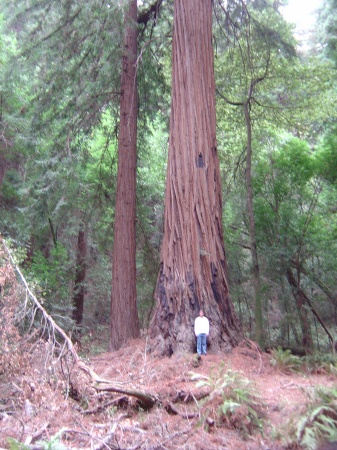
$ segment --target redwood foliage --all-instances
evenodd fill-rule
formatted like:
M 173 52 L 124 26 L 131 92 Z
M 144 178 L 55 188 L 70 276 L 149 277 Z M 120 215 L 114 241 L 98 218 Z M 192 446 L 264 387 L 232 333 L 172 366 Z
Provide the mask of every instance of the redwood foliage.
M 175 0 L 172 64 L 172 94 L 169 151 L 165 203 L 164 235 L 161 252 L 161 261 L 155 294 L 156 308 L 151 325 L 151 335 L 157 351 L 164 354 L 171 354 L 176 351 L 192 351 L 195 345 L 193 330 L 194 320 L 201 307 L 210 321 L 210 344 L 214 350 L 229 349 L 241 340 L 241 329 L 230 298 L 226 274 L 226 259 L 223 239 L 221 186 L 216 138 L 215 88 L 213 62 L 212 33 L 212 0 Z

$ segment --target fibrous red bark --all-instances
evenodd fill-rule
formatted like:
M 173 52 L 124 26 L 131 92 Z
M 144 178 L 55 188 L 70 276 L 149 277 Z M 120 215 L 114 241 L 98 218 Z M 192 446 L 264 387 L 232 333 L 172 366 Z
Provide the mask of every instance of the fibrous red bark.
M 195 344 L 193 329 L 194 321 L 201 307 L 211 322 L 209 343 L 214 351 L 221 349 L 229 350 L 242 339 L 241 328 L 230 298 L 226 274 L 226 260 L 223 237 L 221 185 L 216 139 L 215 88 L 213 64 L 212 31 L 212 0 L 175 0 L 172 60 L 172 95 L 169 152 L 165 200 L 164 235 L 161 252 L 161 262 L 155 294 L 156 308 L 150 328 L 153 344 L 161 354 L 171 354 L 176 351 L 193 351 Z
M 137 111 L 137 91 L 136 72 L 137 50 L 137 0 L 130 0 L 126 19 L 126 31 L 122 66 L 119 137 L 118 146 L 118 167 L 114 235 L 113 266 L 111 305 L 111 328 L 110 349 L 115 350 L 120 348 L 128 339 L 137 337 L 139 333 L 139 326 L 136 297 L 136 249 L 135 232 L 136 210 L 136 179 Z

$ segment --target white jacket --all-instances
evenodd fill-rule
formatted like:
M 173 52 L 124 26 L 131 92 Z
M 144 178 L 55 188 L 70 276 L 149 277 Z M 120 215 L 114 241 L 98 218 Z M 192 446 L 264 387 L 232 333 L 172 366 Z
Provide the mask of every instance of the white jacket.
M 209 321 L 205 316 L 201 317 L 199 316 L 195 319 L 194 330 L 196 336 L 197 336 L 202 333 L 205 333 L 207 336 L 209 333 Z

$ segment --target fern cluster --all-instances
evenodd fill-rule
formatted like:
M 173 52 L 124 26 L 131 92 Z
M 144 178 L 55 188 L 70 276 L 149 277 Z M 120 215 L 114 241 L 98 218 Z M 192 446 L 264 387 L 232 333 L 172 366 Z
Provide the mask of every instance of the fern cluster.
M 241 432 L 243 436 L 247 436 L 257 429 L 262 430 L 262 421 L 259 406 L 258 397 L 250 381 L 239 372 L 230 369 L 226 370 L 223 365 L 220 368 L 212 370 L 209 376 L 193 373 L 191 379 L 197 381 L 196 387 L 200 388 L 207 387 L 209 391 L 208 395 L 204 398 L 201 407 L 201 411 L 205 416 L 210 413 L 212 404 L 217 406 L 216 414 L 217 424 L 221 426 L 223 424 L 236 429 Z
M 289 427 L 289 435 L 288 444 L 298 445 L 307 450 L 317 450 L 323 442 L 337 442 L 337 386 L 333 388 L 319 387 L 315 390 L 314 396 L 306 412 L 295 421 L 291 420 L 288 425 Z
M 317 353 L 308 356 L 300 357 L 293 355 L 289 349 L 283 350 L 279 348 L 272 351 L 271 356 L 271 364 L 279 370 L 285 373 L 295 372 L 324 373 L 329 373 L 333 375 L 337 375 L 337 360 L 336 355 L 329 354 Z
M 65 430 L 66 429 L 61 429 L 61 430 L 51 437 L 49 441 L 42 441 L 38 442 L 39 447 L 38 448 L 45 450 L 67 450 L 66 446 L 60 442 L 61 437 Z M 13 438 L 9 438 L 8 440 L 9 448 L 11 450 L 29 450 L 31 447 L 20 442 Z
M 302 362 L 303 367 L 310 373 L 328 373 L 337 376 L 337 359 L 336 355 L 327 353 L 316 353 L 313 355 L 303 357 Z
M 283 350 L 279 347 L 278 349 L 274 349 L 271 354 L 272 355 L 271 360 L 271 364 L 277 369 L 285 373 L 293 372 L 299 370 L 301 366 L 301 359 L 297 356 L 293 355 L 289 349 Z

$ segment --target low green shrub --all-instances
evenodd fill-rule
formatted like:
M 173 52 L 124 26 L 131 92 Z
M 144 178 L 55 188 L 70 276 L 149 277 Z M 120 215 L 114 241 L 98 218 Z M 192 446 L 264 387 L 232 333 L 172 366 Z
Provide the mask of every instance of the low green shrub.
M 307 411 L 296 420 L 291 420 L 288 425 L 289 433 L 287 445 L 298 445 L 307 450 L 314 450 L 318 449 L 322 442 L 333 442 L 337 441 L 337 387 L 331 388 L 319 387 L 315 390 L 313 398 L 308 407 Z
M 257 394 L 250 381 L 239 372 L 228 369 L 226 370 L 223 366 L 212 371 L 209 376 L 193 373 L 191 379 L 197 381 L 196 387 L 201 388 L 205 387 L 208 388 L 208 393 L 200 404 L 200 410 L 205 420 L 212 409 L 215 411 L 215 419 L 218 425 L 224 425 L 238 430 L 244 437 L 248 437 L 252 432 L 257 430 L 262 431 L 262 419 Z
M 286 373 L 294 372 L 300 370 L 302 363 L 300 357 L 293 355 L 289 349 L 283 350 L 279 347 L 280 348 L 272 350 L 271 355 L 271 363 L 274 367 L 283 372 Z

